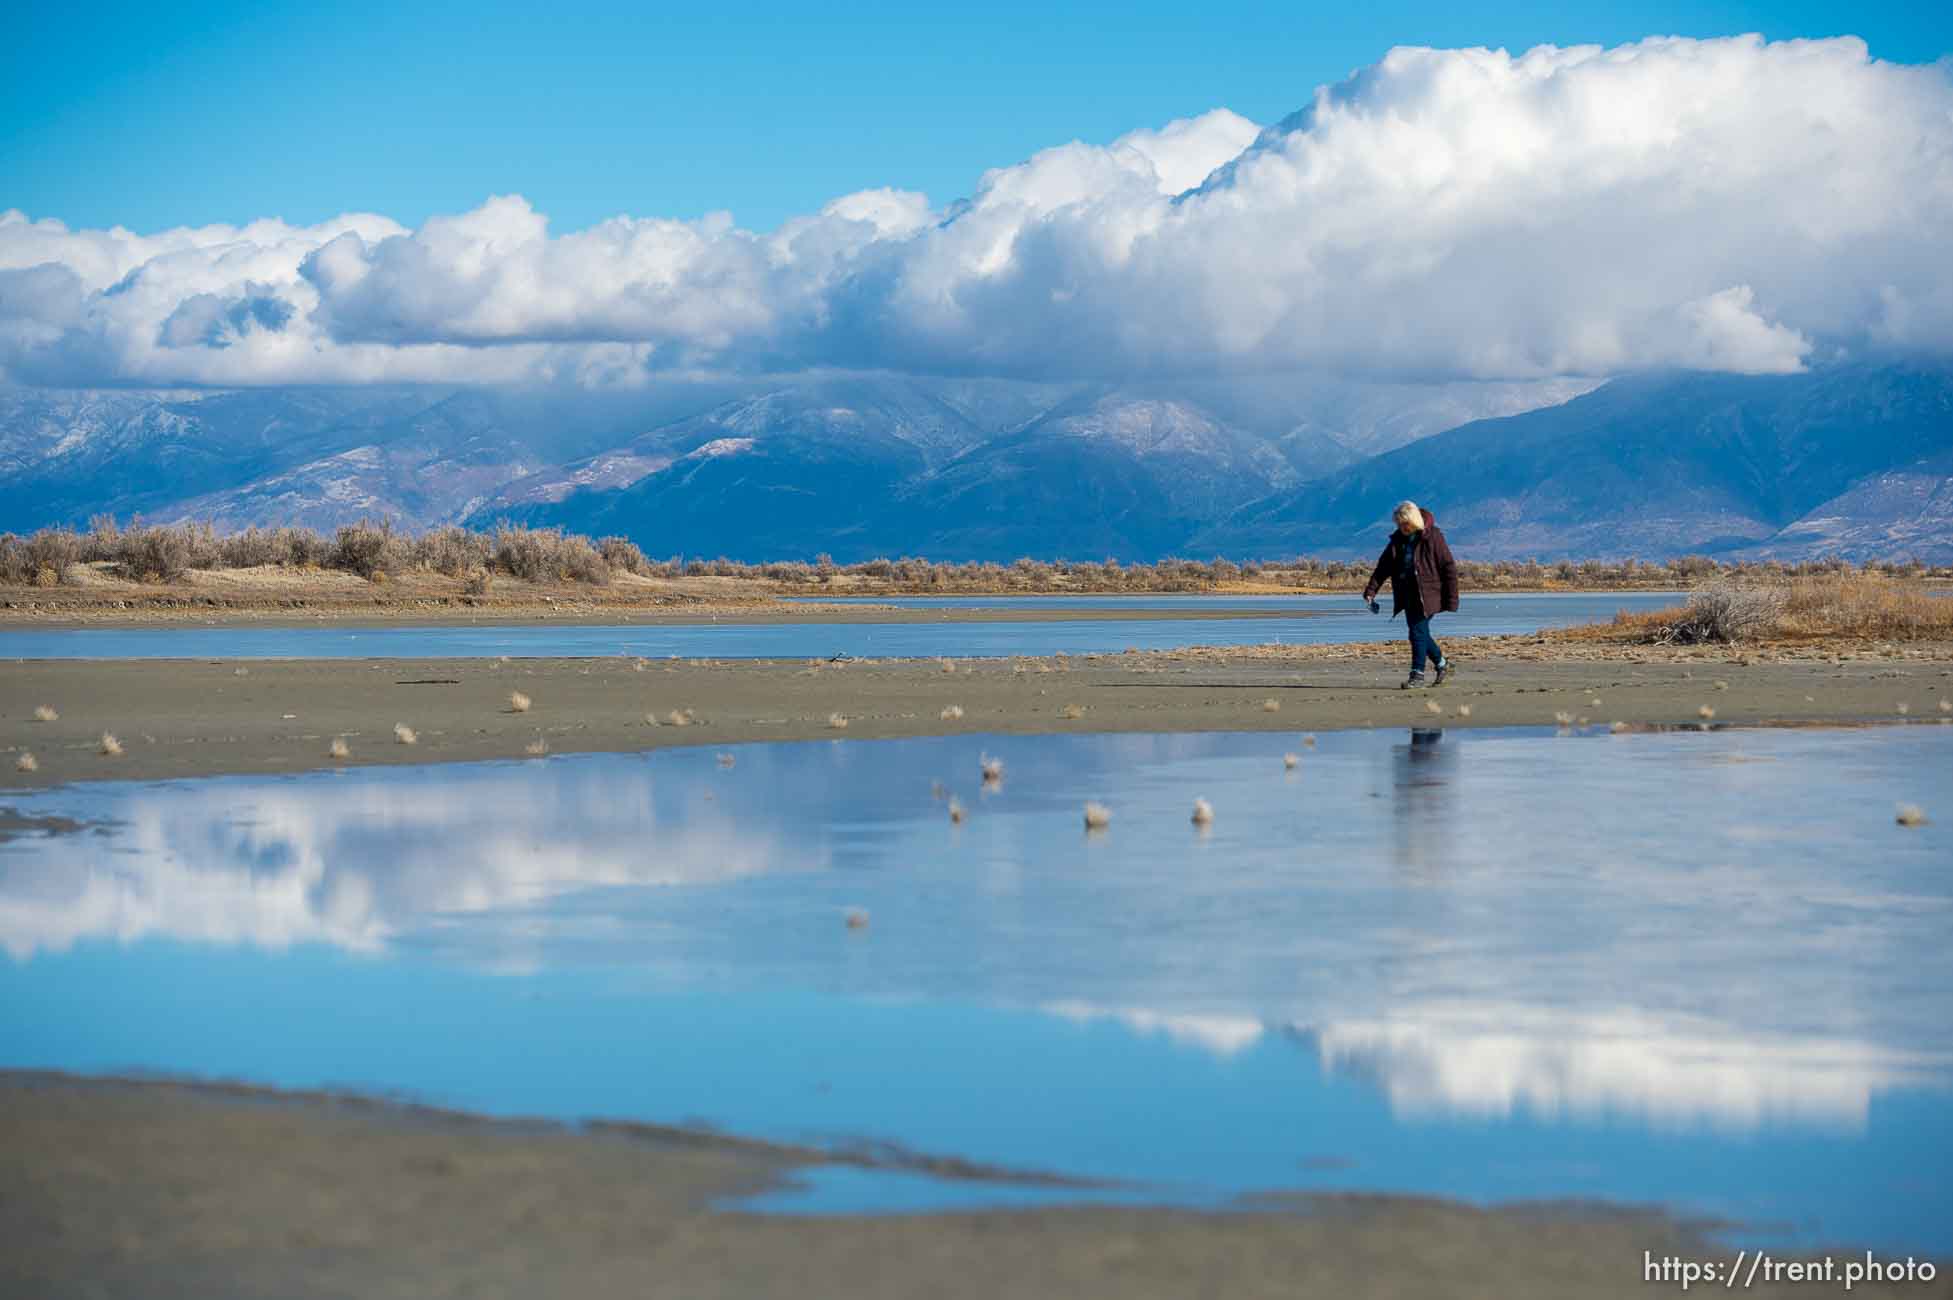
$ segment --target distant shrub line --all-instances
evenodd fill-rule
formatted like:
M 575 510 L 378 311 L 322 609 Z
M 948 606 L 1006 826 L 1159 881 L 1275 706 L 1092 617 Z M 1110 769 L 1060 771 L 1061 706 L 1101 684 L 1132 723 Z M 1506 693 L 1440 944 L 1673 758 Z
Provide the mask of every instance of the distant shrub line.
M 255 528 L 221 535 L 208 523 L 121 526 L 102 516 L 86 531 L 45 528 L 28 536 L 0 533 L 0 583 L 50 586 L 70 581 L 75 564 L 108 564 L 120 576 L 142 581 L 169 581 L 191 571 L 275 567 L 345 571 L 373 581 L 420 569 L 462 579 L 471 594 L 483 594 L 495 575 L 536 582 L 610 583 L 620 573 L 652 578 L 705 577 L 758 581 L 817 591 L 857 586 L 886 593 L 1205 592 L 1245 583 L 1304 588 L 1356 589 L 1370 576 L 1369 560 L 1204 561 L 1172 558 L 1153 563 L 1019 559 L 1013 562 L 937 562 L 911 556 L 840 565 L 824 554 L 812 561 L 743 562 L 726 559 L 648 559 L 637 545 L 622 536 L 594 540 L 557 529 L 502 525 L 483 533 L 448 525 L 415 536 L 384 521 L 345 525 L 329 536 L 304 528 Z M 1463 585 L 1483 590 L 1561 585 L 1588 587 L 1697 587 L 1716 580 L 1749 584 L 1860 571 L 1842 560 L 1722 564 L 1704 556 L 1686 556 L 1658 564 L 1636 561 L 1460 561 Z M 1914 564 L 1864 565 L 1862 571 L 1898 575 L 1953 576 Z
M 471 587 L 484 591 L 491 574 L 533 581 L 566 581 L 605 585 L 621 572 L 651 577 L 658 570 L 628 538 L 608 537 L 597 542 L 559 530 L 502 526 L 484 534 L 448 525 L 417 536 L 398 531 L 389 522 L 346 524 L 328 537 L 306 528 L 250 529 L 221 536 L 207 523 L 121 527 L 113 519 L 97 518 L 87 532 L 47 528 L 24 538 L 11 533 L 0 534 L 0 582 L 49 586 L 67 581 L 75 564 L 108 564 L 121 576 L 140 581 L 168 581 L 194 570 L 244 569 L 271 566 L 345 571 L 373 581 L 419 569 L 467 580 Z

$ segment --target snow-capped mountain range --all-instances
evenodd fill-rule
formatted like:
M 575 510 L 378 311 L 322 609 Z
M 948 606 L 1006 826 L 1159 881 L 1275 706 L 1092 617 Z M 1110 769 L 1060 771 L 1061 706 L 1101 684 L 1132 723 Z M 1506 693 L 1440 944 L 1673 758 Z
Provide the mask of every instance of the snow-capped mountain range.
M 407 528 L 513 520 L 630 536 L 653 554 L 724 555 L 746 559 L 917 554 L 943 559 L 1348 554 L 1369 550 L 1392 503 L 1405 495 L 1431 504 L 1456 543 L 1489 557 L 1678 554 L 1953 558 L 1953 368 L 1895 364 L 1776 376 L 1648 375 L 1618 381 L 1408 385 L 1296 380 L 1109 385 L 836 373 L 774 381 L 725 380 L 638 392 L 404 388 L 127 391 L 0 389 L 0 529 L 19 531 L 101 515 L 327 528 L 362 517 L 391 517 Z

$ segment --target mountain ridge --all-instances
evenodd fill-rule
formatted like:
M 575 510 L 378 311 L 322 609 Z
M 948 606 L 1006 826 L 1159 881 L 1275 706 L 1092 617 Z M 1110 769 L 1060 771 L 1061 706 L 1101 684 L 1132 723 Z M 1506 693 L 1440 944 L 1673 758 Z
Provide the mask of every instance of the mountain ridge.
M 1348 556 L 1371 550 L 1391 503 L 1410 496 L 1438 511 L 1455 543 L 1487 558 L 1665 556 L 1697 551 L 1738 558 L 1946 556 L 1953 514 L 1953 367 L 1938 363 L 1827 366 L 1795 375 L 1642 374 L 1602 383 L 1375 385 L 1286 380 L 1071 384 L 844 372 L 619 393 L 424 388 L 107 391 L 0 389 L 0 529 L 83 523 L 94 514 L 209 520 L 222 529 L 298 523 L 325 530 L 363 516 L 393 518 L 404 527 L 517 522 L 631 537 L 652 553 L 767 559 L 827 552 L 844 561 L 910 553 L 948 560 L 1075 558 L 1146 560 L 1177 554 Z

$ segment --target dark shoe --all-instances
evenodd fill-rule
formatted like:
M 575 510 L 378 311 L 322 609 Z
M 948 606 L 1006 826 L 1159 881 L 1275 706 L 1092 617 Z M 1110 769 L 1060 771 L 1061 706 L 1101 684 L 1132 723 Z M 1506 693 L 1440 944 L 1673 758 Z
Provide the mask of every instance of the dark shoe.
M 1399 688 L 1406 690 L 1423 688 L 1426 684 L 1423 674 L 1418 672 L 1413 672 Z
M 1433 685 L 1440 687 L 1444 685 L 1448 675 L 1452 671 L 1452 666 L 1448 660 L 1437 665 Z

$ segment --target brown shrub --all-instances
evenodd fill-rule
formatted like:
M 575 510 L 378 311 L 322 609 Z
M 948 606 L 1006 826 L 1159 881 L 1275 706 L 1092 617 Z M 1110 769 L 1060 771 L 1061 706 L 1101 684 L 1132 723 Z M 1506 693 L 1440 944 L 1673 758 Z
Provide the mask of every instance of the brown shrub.
M 622 572 L 638 576 L 649 576 L 651 566 L 640 548 L 627 538 L 619 536 L 609 536 L 602 539 L 598 545 L 603 562 L 612 573 Z
M 252 526 L 241 532 L 217 539 L 216 546 L 220 567 L 229 568 L 261 567 L 285 563 L 287 549 L 279 533 Z
M 405 568 L 409 558 L 407 544 L 394 533 L 390 519 L 376 524 L 366 519 L 356 524 L 343 526 L 337 530 L 335 541 L 327 562 L 328 567 L 352 572 L 369 580 Z
M 195 550 L 186 529 L 157 526 L 124 531 L 120 534 L 118 564 L 125 575 L 140 581 L 172 581 L 192 567 Z
M 44 570 L 52 570 L 58 580 L 74 564 L 80 560 L 83 550 L 83 541 L 79 535 L 69 529 L 43 529 L 34 534 L 26 543 L 26 558 L 31 569 L 37 575 Z
M 419 565 L 450 577 L 459 577 L 484 568 L 489 562 L 492 551 L 491 538 L 451 525 L 427 532 L 412 544 L 412 558 Z

